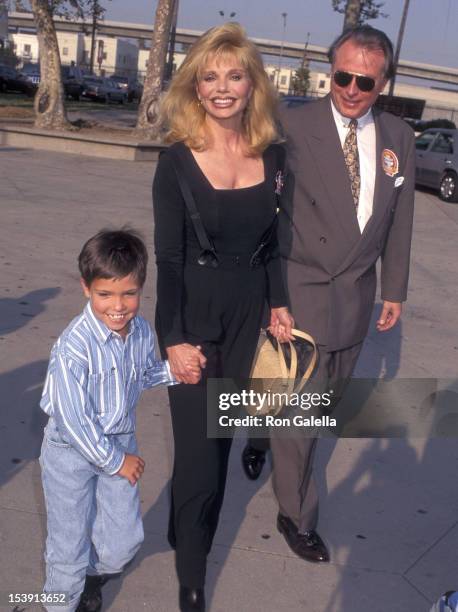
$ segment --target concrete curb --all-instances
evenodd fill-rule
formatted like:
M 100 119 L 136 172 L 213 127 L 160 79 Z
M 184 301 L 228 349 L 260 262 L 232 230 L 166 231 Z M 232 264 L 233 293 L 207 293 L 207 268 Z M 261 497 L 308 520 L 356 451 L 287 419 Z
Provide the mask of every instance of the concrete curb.
M 68 153 L 113 159 L 135 161 L 157 161 L 159 154 L 166 146 L 160 142 L 154 141 L 140 141 L 125 139 L 116 140 L 107 136 L 91 135 L 69 132 L 57 132 L 30 127 L 4 125 L 0 126 L 0 146 L 8 146 L 31 149 L 36 149 L 64 153 Z

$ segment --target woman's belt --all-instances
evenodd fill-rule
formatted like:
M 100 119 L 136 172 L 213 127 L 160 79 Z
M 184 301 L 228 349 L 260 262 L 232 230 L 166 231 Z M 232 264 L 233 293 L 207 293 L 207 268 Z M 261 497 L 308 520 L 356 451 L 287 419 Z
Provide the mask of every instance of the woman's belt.
M 214 250 L 204 250 L 191 248 L 186 250 L 186 265 L 198 265 L 218 269 L 256 268 L 264 263 L 263 257 L 258 252 L 258 248 L 255 252 L 245 253 L 236 253 L 230 254 L 217 252 Z

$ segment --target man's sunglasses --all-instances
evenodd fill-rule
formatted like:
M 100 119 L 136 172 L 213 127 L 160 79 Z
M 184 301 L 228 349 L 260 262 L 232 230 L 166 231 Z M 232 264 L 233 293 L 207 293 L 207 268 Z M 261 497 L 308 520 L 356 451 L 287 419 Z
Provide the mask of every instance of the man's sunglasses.
M 375 80 L 371 77 L 359 75 L 351 73 L 344 71 L 336 71 L 333 75 L 334 82 L 340 87 L 344 88 L 350 85 L 354 77 L 356 80 L 356 84 L 360 91 L 365 92 L 369 92 L 373 90 L 375 86 Z

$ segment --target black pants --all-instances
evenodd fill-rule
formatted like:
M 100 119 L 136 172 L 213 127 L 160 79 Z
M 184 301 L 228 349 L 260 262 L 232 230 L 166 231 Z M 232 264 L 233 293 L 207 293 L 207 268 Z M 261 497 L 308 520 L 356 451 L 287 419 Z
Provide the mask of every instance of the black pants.
M 208 362 L 203 379 L 198 385 L 178 385 L 169 387 L 169 392 L 175 449 L 175 456 L 172 480 L 172 500 L 169 527 L 169 541 L 176 551 L 176 566 L 180 584 L 189 587 L 202 587 L 205 581 L 206 561 L 217 526 L 224 495 L 228 462 L 232 438 L 212 439 L 207 436 L 207 410 L 217 410 L 216 406 L 207 405 L 206 378 L 230 378 L 248 377 L 257 343 L 265 302 L 265 271 L 262 267 L 253 269 L 217 270 L 192 265 L 185 269 L 185 288 L 184 321 L 187 342 L 201 345 Z

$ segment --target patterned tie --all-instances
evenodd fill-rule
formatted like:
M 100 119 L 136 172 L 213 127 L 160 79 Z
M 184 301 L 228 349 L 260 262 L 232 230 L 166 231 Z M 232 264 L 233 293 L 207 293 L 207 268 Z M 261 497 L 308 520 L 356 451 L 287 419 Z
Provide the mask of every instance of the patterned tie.
M 359 158 L 357 142 L 357 119 L 352 119 L 349 124 L 349 128 L 343 147 L 344 156 L 350 178 L 352 194 L 356 210 L 358 207 L 361 180 L 360 173 Z

